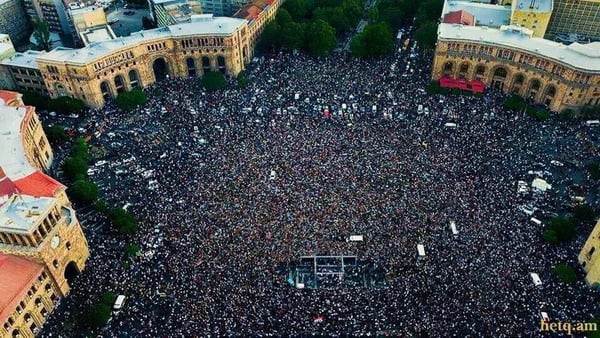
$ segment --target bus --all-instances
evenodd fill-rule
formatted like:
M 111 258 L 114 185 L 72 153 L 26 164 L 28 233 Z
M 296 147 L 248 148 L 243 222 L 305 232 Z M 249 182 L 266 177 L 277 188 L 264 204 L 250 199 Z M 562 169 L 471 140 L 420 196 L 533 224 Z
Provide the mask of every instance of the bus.
M 403 50 L 407 50 L 407 49 L 410 44 L 410 40 L 411 39 L 407 38 L 404 43 L 403 46 Z

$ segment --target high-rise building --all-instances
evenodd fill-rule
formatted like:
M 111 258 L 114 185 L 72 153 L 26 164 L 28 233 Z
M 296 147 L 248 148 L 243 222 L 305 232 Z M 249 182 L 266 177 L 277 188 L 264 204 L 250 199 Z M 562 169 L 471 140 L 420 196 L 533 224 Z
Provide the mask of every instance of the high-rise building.
M 533 30 L 533 37 L 543 37 L 545 34 L 549 23 L 553 8 L 553 0 L 512 0 L 512 6 L 511 25 L 517 25 Z
M 43 19 L 47 21 L 49 25 L 49 30 L 54 33 L 70 35 L 70 26 L 65 6 L 62 0 L 24 0 L 26 12 L 33 19 Z
M 600 41 L 600 0 L 554 0 L 554 8 L 546 34 L 548 38 L 554 39 L 563 36 L 576 35 L 581 40 L 588 40 Z
M 13 41 L 18 44 L 27 41 L 32 31 L 32 28 L 26 13 L 23 0 L 0 0 L 0 33 L 8 34 Z
M 76 6 L 69 6 L 68 15 L 70 25 L 70 32 L 75 43 L 75 45 L 82 46 L 86 44 L 81 35 L 84 32 L 101 28 L 102 31 L 107 31 L 108 29 L 106 17 L 103 7 L 99 6 L 88 6 L 80 7 L 75 3 Z
M 163 27 L 180 23 L 190 22 L 192 16 L 202 14 L 202 6 L 200 0 L 149 0 L 150 10 L 152 18 L 156 23 L 158 27 Z
M 60 299 L 68 295 L 72 280 L 84 267 L 89 255 L 88 245 L 78 220 L 65 192 L 65 186 L 43 173 L 51 165 L 53 158 L 52 151 L 33 107 L 24 106 L 20 93 L 0 91 L 0 142 L 3 146 L 0 150 L 0 282 L 0 337 L 33 337 L 42 326 L 49 313 L 53 311 Z

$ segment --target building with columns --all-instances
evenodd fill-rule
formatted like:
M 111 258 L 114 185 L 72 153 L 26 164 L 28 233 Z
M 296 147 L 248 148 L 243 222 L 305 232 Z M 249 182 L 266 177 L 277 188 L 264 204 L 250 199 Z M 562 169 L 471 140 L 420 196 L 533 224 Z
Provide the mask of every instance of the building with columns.
M 84 267 L 89 255 L 88 244 L 75 213 L 65 192 L 66 187 L 44 173 L 51 165 L 53 159 L 52 152 L 34 108 L 23 104 L 20 93 L 0 91 L 0 145 L 0 197 L 0 337 L 33 337 L 42 326 L 49 313 L 53 311 L 60 299 L 66 297 L 70 290 L 70 282 Z
M 88 105 L 94 107 L 102 107 L 107 100 L 136 87 L 146 87 L 166 77 L 198 77 L 208 71 L 220 71 L 226 74 L 237 75 L 252 58 L 254 40 L 249 39 L 247 21 L 235 18 L 217 17 L 208 14 L 194 17 L 191 22 L 142 31 L 112 40 L 93 43 L 81 49 L 57 48 L 36 58 L 38 66 L 51 97 L 68 96 L 81 99 Z
M 432 77 L 434 81 L 446 77 L 471 81 L 481 81 L 487 86 L 500 89 L 505 92 L 514 93 L 540 104 L 547 105 L 551 111 L 560 111 L 567 108 L 576 109 L 586 105 L 600 105 L 600 43 L 580 44 L 575 42 L 569 46 L 532 36 L 532 30 L 518 26 L 503 26 L 499 29 L 482 26 L 471 26 L 447 23 L 441 23 L 438 28 L 438 37 L 432 70 Z

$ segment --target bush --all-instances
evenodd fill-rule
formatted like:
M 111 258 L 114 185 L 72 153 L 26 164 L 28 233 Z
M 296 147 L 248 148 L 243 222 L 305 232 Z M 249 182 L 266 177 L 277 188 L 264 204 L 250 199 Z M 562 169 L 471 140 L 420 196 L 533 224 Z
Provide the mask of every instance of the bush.
M 84 177 L 87 173 L 88 167 L 87 163 L 83 158 L 79 157 L 68 157 L 62 165 L 62 169 L 66 177 L 71 180 L 75 180 L 78 177 Z
M 115 100 L 116 105 L 120 108 L 124 110 L 129 111 L 138 106 L 147 103 L 147 95 L 139 88 L 135 88 L 127 92 L 119 94 Z
M 51 143 L 62 143 L 68 140 L 69 140 L 69 136 L 61 126 L 55 125 L 50 126 L 44 125 L 43 128 L 46 135 L 48 139 Z
M 204 74 L 201 81 L 202 86 L 208 91 L 215 91 L 227 87 L 227 83 L 222 73 L 217 71 L 209 71 Z
M 105 200 L 99 200 L 95 203 L 94 207 L 96 210 L 104 214 L 108 213 L 108 209 L 109 211 L 107 204 Z
M 99 192 L 99 190 L 96 184 L 92 182 L 82 179 L 77 179 L 73 184 L 70 190 L 72 198 L 76 201 L 82 203 L 89 204 L 97 200 Z
M 549 118 L 550 117 L 550 113 L 548 111 L 544 110 L 538 110 L 535 114 L 535 118 L 539 121 L 543 121 Z
M 49 100 L 46 109 L 59 113 L 64 114 L 77 113 L 82 111 L 86 107 L 83 101 L 76 98 L 72 98 L 67 96 L 63 96 Z
M 440 86 L 438 81 L 431 81 L 429 85 L 427 86 L 426 90 L 428 94 L 432 95 L 441 93 L 441 86 Z
M 117 229 L 117 230 L 123 234 L 129 235 L 134 234 L 137 230 L 137 224 L 134 217 L 129 213 L 121 208 L 115 208 L 109 211 L 108 216 L 112 223 Z
M 249 83 L 249 81 L 246 76 L 245 72 L 241 71 L 237 76 L 237 82 L 239 87 L 241 88 L 245 88 Z
M 574 111 L 571 109 L 566 109 L 559 113 L 559 119 L 563 121 L 567 121 L 573 119 L 574 115 Z
M 572 283 L 576 281 L 576 275 L 575 271 L 571 266 L 564 264 L 559 264 L 553 268 L 553 273 L 563 282 L 568 283 Z
M 521 97 L 517 95 L 513 95 L 508 98 L 507 98 L 503 104 L 504 107 L 508 109 L 517 110 L 521 110 L 525 109 L 526 105 L 522 97 Z

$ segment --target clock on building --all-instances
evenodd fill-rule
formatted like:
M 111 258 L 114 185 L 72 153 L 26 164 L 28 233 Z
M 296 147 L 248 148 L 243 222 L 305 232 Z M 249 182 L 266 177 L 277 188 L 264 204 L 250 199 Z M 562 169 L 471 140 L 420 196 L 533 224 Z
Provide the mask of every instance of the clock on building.
M 56 235 L 52 238 L 51 243 L 51 248 L 53 249 L 57 248 L 60 243 L 60 239 L 58 235 Z

